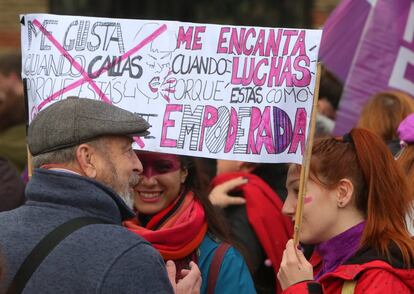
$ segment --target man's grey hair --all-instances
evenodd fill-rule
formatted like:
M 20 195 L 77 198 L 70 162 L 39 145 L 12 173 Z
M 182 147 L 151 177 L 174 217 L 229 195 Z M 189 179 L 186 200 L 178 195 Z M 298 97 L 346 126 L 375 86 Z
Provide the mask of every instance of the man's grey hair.
M 50 164 L 68 164 L 72 163 L 76 161 L 76 152 L 79 145 L 69 147 L 37 155 L 32 158 L 32 163 L 34 168 L 38 168 L 43 165 Z M 106 137 L 101 137 L 96 139 L 85 143 L 105 154 L 106 156 Z

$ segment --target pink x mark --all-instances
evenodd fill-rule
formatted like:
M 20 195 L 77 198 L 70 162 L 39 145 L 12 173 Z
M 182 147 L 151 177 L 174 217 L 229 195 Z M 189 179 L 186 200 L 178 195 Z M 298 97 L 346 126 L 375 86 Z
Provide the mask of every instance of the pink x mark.
M 87 82 L 90 84 L 93 89 L 97 92 L 99 96 L 103 101 L 107 103 L 112 104 L 111 100 L 102 92 L 93 80 L 93 79 L 89 77 L 85 70 L 63 47 L 51 34 L 51 33 L 44 28 L 36 18 L 33 23 L 49 40 L 60 52 L 64 57 L 68 59 L 71 64 L 79 71 L 83 78 L 79 79 L 79 80 L 56 92 L 39 104 L 38 108 L 39 112 L 47 103 L 49 103 L 64 93 L 69 91 Z M 96 71 L 91 76 L 97 77 L 106 72 L 112 67 L 116 65 L 138 51 L 143 47 L 152 41 L 168 29 L 165 24 L 164 24 L 133 48 L 112 62 L 107 66 Z M 144 142 L 138 137 L 134 137 L 135 141 L 141 148 L 145 146 Z

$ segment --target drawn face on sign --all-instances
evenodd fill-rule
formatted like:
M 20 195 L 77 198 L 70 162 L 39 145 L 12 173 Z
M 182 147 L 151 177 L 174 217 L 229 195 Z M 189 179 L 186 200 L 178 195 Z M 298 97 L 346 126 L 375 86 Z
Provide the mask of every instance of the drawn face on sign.
M 175 51 L 176 41 L 176 36 L 171 31 L 166 31 L 144 48 L 141 53 L 142 57 L 142 63 L 143 73 L 137 85 L 138 90 L 149 100 L 152 99 L 156 99 L 160 96 L 169 102 L 170 98 L 169 97 L 172 92 L 172 85 L 176 80 L 172 77 L 171 66 L 172 53 Z M 136 35 L 134 40 L 139 42 L 141 41 L 155 31 L 159 26 L 158 24 L 152 23 L 143 26 Z

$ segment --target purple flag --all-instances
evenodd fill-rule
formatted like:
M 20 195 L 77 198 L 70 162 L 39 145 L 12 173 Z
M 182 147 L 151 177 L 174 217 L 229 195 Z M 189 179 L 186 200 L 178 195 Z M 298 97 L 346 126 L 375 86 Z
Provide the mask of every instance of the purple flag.
M 338 112 L 334 133 L 339 135 L 349 131 L 355 124 L 360 114 L 361 109 L 370 97 L 377 92 L 389 89 L 395 89 L 404 91 L 414 96 L 414 0 L 370 0 L 344 0 L 330 17 L 324 29 L 320 56 L 330 70 L 346 81 Z
M 371 9 L 371 4 L 365 0 L 343 0 L 330 15 L 324 26 L 319 55 L 326 67 L 338 77 L 343 82 L 345 82 L 358 44 L 369 13 Z

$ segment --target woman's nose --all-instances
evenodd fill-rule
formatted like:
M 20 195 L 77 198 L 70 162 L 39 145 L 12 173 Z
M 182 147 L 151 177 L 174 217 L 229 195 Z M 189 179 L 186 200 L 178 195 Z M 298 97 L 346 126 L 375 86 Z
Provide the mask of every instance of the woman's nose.
M 149 168 L 145 167 L 141 175 L 142 180 L 140 181 L 143 183 L 149 184 L 153 184 L 156 183 L 156 178 L 153 173 L 152 168 Z
M 296 200 L 292 199 L 294 197 L 289 197 L 289 194 L 285 201 L 282 208 L 282 213 L 285 215 L 290 216 L 294 216 L 296 212 Z

